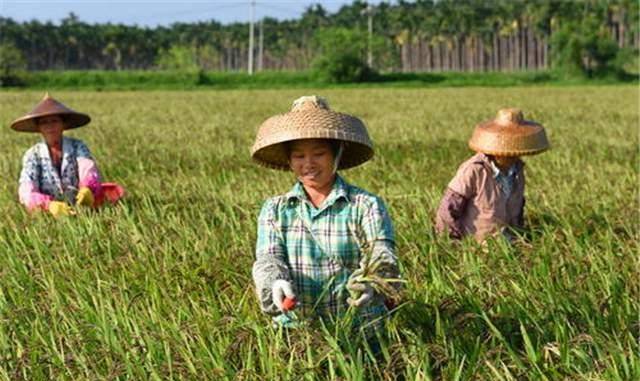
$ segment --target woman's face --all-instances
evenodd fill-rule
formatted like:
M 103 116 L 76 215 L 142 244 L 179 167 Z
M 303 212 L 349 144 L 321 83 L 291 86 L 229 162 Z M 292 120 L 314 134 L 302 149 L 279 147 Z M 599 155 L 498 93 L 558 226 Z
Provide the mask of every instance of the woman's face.
M 333 170 L 334 162 L 334 155 L 331 144 L 325 140 L 317 139 L 305 139 L 293 142 L 290 148 L 289 159 L 290 167 L 298 179 L 302 182 L 305 187 L 311 187 L 317 189 L 322 189 L 329 187 L 333 184 L 335 174 Z
M 64 122 L 62 118 L 58 115 L 54 115 L 50 116 L 46 116 L 38 118 L 36 122 L 39 130 L 44 137 L 48 140 L 47 138 L 58 138 L 61 136 L 64 129 Z

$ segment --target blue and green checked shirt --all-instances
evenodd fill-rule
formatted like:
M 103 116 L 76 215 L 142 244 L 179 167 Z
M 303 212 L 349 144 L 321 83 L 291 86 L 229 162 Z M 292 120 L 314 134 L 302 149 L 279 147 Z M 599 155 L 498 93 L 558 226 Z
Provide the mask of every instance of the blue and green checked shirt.
M 385 273 L 386 277 L 399 277 L 392 224 L 384 203 L 380 198 L 345 182 L 340 176 L 336 176 L 332 191 L 319 208 L 315 208 L 308 198 L 301 183 L 297 183 L 288 193 L 268 199 L 264 204 L 259 216 L 255 263 L 253 267 L 253 276 L 262 310 L 276 316 L 279 312 L 272 300 L 272 283 L 279 278 L 291 282 L 299 302 L 295 313 L 303 317 L 334 317 L 346 311 L 348 294 L 346 283 L 351 273 L 359 267 L 363 256 L 360 249 L 363 238 L 373 246 L 372 257 L 379 257 L 395 274 Z M 370 320 L 386 312 L 382 296 L 377 296 L 368 306 L 362 309 L 360 315 L 363 320 Z

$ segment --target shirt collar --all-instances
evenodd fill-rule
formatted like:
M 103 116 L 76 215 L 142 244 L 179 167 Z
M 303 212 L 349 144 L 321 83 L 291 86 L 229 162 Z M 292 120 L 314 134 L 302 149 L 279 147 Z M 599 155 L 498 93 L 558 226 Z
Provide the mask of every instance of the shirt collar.
M 497 178 L 501 176 L 506 177 L 514 177 L 517 171 L 517 163 L 515 163 L 506 171 L 502 171 L 494 162 L 490 160 L 490 164 L 493 174 L 494 178 Z
M 349 185 L 338 175 L 337 175 L 331 191 L 327 198 L 323 204 L 323 207 L 329 206 L 331 205 L 341 198 L 343 198 L 348 201 L 349 199 Z M 290 202 L 292 200 L 308 200 L 307 195 L 301 182 L 298 180 L 291 190 L 285 195 L 287 200 Z
M 494 178 L 496 178 L 499 176 L 516 176 L 523 167 L 525 163 L 521 160 L 517 160 L 505 173 L 499 169 L 486 153 L 479 153 L 474 156 L 475 158 L 474 162 L 485 165 L 489 169 L 491 170 Z

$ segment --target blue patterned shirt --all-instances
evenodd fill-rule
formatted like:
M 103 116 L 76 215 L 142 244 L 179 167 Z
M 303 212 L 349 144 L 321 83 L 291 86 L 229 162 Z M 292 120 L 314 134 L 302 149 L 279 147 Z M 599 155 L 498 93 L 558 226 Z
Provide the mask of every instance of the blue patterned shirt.
M 54 199 L 74 203 L 78 189 L 79 179 L 79 173 L 78 158 L 84 158 L 93 160 L 90 152 L 86 145 L 80 140 L 64 136 L 63 135 L 62 146 L 63 155 L 59 173 L 52 162 L 47 144 L 43 141 L 39 142 L 26 151 L 23 157 L 23 162 L 22 169 L 19 180 L 20 185 L 28 184 L 42 193 L 53 197 Z

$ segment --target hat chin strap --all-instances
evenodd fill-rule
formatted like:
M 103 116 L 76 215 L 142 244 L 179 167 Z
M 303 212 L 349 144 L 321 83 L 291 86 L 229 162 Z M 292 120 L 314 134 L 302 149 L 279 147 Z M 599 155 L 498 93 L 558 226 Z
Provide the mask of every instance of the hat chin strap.
M 333 174 L 334 174 L 337 172 L 344 149 L 344 143 L 342 142 L 339 143 L 338 151 L 337 151 L 334 163 Z

